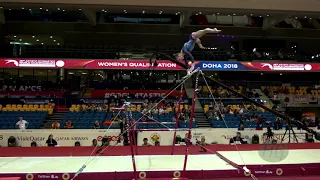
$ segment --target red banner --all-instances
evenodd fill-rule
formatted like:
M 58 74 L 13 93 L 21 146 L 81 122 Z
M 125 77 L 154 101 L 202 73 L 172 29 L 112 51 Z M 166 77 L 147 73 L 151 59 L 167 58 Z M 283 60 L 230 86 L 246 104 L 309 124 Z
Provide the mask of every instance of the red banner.
M 167 60 L 162 60 L 157 62 L 157 67 L 153 67 L 153 64 L 150 64 L 148 60 L 118 60 L 120 59 L 112 60 L 98 60 L 64 59 L 0 59 L 0 67 L 5 68 L 61 68 L 76 69 L 78 68 L 93 69 L 148 69 L 153 68 L 157 70 L 179 70 L 183 69 L 175 63 Z
M 157 97 L 161 97 L 166 95 L 170 92 L 167 90 L 94 90 L 92 91 L 91 92 L 91 98 L 108 98 L 113 96 L 120 97 L 124 97 L 129 95 L 133 95 L 137 98 L 139 97 L 146 98 Z M 175 97 L 180 96 L 180 92 L 179 90 L 175 90 L 168 96 Z M 185 92 L 186 91 L 183 91 L 183 95 Z

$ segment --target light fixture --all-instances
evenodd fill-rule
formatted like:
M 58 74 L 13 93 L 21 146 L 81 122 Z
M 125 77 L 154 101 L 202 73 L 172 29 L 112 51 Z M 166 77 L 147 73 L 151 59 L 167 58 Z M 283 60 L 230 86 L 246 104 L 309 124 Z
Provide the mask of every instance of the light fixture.
M 4 8 L 2 7 L 1 5 L 0 9 Z
M 53 38 L 53 36 L 50 36 L 50 38 Z
M 228 16 L 230 16 L 229 14 Z
M 42 7 L 38 8 L 41 10 L 42 10 Z
M 178 12 L 176 13 L 180 14 L 180 12 Z
M 57 45 L 60 45 L 60 43 L 57 43 Z
M 307 16 L 306 16 L 303 18 L 307 18 Z
M 11 9 L 8 10 L 11 11 Z
M 46 9 L 47 12 L 50 10 Z
M 263 16 L 260 15 L 259 17 L 261 18 Z
M 311 17 L 310 19 L 312 19 Z
M 79 8 L 79 12 L 80 11 L 83 9 Z
M 233 16 L 236 16 L 236 14 L 233 14 Z
M 269 17 L 269 15 L 266 16 Z
M 22 39 L 19 39 L 19 41 L 22 41 Z
M 142 11 L 143 15 L 145 12 L 146 11 Z
M 199 12 L 199 14 L 202 14 L 202 12 Z
M 39 42 L 39 39 L 35 40 L 38 42 Z
M 55 38 L 53 41 L 56 42 Z
M 178 13 L 175 13 L 175 15 L 178 15 Z
M 249 15 L 253 16 L 253 14 L 251 14 Z
M 64 9 L 61 11 L 66 11 Z
M 16 38 L 16 36 L 13 37 Z
M 219 13 L 216 14 L 219 15 Z
M 42 46 L 44 43 L 41 43 Z
M 162 11 L 160 11 L 159 14 L 162 14 Z
M 58 12 L 60 9 L 61 8 L 57 8 Z
M 197 13 L 196 16 L 198 15 Z M 177 13 L 176 14 L 177 16 Z
M 24 7 L 21 8 L 24 9 Z
M 295 19 L 298 19 L 298 17 L 295 17 Z
M 29 9 L 29 11 L 32 11 L 32 9 Z
M 246 17 L 246 15 L 243 16 Z
M 32 36 L 32 38 L 35 38 L 35 36 Z

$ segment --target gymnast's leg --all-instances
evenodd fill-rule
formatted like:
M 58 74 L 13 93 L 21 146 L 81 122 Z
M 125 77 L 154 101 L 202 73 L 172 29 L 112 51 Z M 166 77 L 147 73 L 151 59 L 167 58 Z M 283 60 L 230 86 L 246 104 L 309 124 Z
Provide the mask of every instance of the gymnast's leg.
M 194 58 L 190 51 L 187 50 L 183 48 L 182 51 L 185 55 L 185 58 L 184 58 L 186 66 L 189 67 L 188 58 L 190 58 L 191 63 L 190 67 L 187 71 L 188 75 L 189 74 L 194 70 Z
M 194 32 L 191 34 L 193 39 L 197 39 L 200 38 L 206 34 L 211 33 L 219 33 L 222 31 L 215 28 L 214 29 L 208 28 L 206 28 L 206 29 L 195 31 L 197 32 Z

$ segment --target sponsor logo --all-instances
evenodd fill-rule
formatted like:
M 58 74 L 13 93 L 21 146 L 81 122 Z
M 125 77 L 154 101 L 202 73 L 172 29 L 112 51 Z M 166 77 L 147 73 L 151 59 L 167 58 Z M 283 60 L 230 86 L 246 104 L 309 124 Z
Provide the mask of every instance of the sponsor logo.
M 40 179 L 58 179 L 60 178 L 56 175 L 38 175 L 37 178 Z
M 16 66 L 18 67 L 19 65 L 18 61 L 14 60 L 10 60 L 12 59 L 8 60 L 4 60 L 6 61 L 6 64 L 8 64 L 12 63 Z
M 262 69 L 263 67 L 267 67 L 271 70 L 291 70 L 304 71 L 304 70 L 308 71 L 312 70 L 312 65 L 308 64 L 276 64 L 262 63 L 262 67 L 261 65 Z
M 119 137 L 120 136 L 107 136 L 110 142 L 111 141 L 117 141 Z M 97 141 L 102 141 L 103 137 L 104 136 L 99 136 L 95 139 L 97 139 Z
M 62 60 L 29 60 L 22 60 L 24 59 L 17 60 L 9 59 L 4 61 L 6 61 L 6 64 L 13 64 L 17 67 L 63 67 L 65 66 L 65 62 Z
M 255 174 L 273 174 L 273 172 L 269 170 L 265 170 L 267 171 L 254 171 Z
M 136 98 L 140 97 L 145 98 L 160 97 L 162 97 L 166 95 L 165 93 L 134 93 L 134 95 Z M 114 96 L 119 97 L 125 97 L 131 95 L 128 93 L 105 93 L 105 98 L 114 97 Z
M 0 140 L 3 140 L 3 135 L 0 135 Z
M 46 137 L 36 136 L 16 136 L 17 140 L 20 141 L 29 141 L 27 142 L 31 141 L 30 142 L 36 141 L 35 142 L 43 141 L 47 138 Z
M 80 141 L 89 140 L 89 138 L 87 137 L 56 137 L 55 140 L 58 141 Z
M 160 143 L 161 137 L 158 133 L 154 133 L 152 134 L 151 134 L 150 138 L 153 143 L 156 143 L 154 142 L 159 141 Z

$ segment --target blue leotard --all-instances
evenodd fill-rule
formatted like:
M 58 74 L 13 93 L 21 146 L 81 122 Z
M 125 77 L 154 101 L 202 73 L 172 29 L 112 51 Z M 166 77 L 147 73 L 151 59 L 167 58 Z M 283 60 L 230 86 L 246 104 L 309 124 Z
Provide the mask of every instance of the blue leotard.
M 193 34 L 191 34 L 188 42 L 185 43 L 181 51 L 187 56 L 189 57 L 192 63 L 194 62 L 194 58 L 192 54 L 191 53 L 195 46 L 196 41 L 197 40 L 193 38 L 192 35 Z M 183 58 L 185 59 L 186 64 L 188 64 L 187 59 L 187 57 Z

